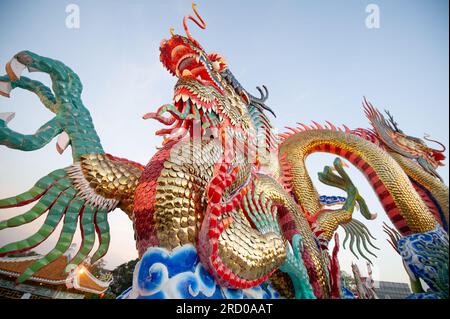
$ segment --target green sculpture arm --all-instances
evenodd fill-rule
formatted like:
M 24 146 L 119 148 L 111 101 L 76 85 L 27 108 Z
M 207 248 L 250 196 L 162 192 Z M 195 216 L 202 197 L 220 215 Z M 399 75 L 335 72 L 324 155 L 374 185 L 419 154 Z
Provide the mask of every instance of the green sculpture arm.
M 48 144 L 51 140 L 63 131 L 60 118 L 56 116 L 52 119 L 39 128 L 35 134 L 30 135 L 26 135 L 16 132 L 12 130 L 6 126 L 6 121 L 2 119 L 0 113 L 0 145 L 4 145 L 10 148 L 25 151 L 31 151 L 39 149 L 43 147 Z
M 355 208 L 359 208 L 361 214 L 368 220 L 374 219 L 377 215 L 370 212 L 364 199 L 343 168 L 343 163 L 340 158 L 336 158 L 333 163 L 333 168 L 327 165 L 322 172 L 318 174 L 319 180 L 324 184 L 338 188 L 346 192 L 347 196 L 345 203 L 341 208 L 336 210 L 324 209 L 318 213 L 316 222 L 319 230 L 323 232 L 319 237 L 327 244 L 331 239 L 333 235 L 339 226 L 343 227 L 346 235 L 343 244 L 344 248 L 349 237 L 350 241 L 349 247 L 354 256 L 359 259 L 358 255 L 353 248 L 356 240 L 356 245 L 359 255 L 371 263 L 370 258 L 364 254 L 364 250 L 373 256 L 377 257 L 369 248 L 367 244 L 371 245 L 374 249 L 380 249 L 373 245 L 370 239 L 372 236 L 366 226 L 362 223 L 353 218 L 353 213 Z
M 295 294 L 295 299 L 316 299 L 309 278 L 306 267 L 304 264 L 302 257 L 302 240 L 300 234 L 297 234 L 292 237 L 293 247 L 291 247 L 290 243 L 287 243 L 287 255 L 285 263 L 280 267 L 280 270 L 288 274 L 290 277 L 294 286 Z
M 7 123 L 13 118 L 14 113 L 0 113 L 0 145 L 24 151 L 32 151 L 44 146 L 60 133 L 65 133 L 64 146 L 71 145 L 74 164 L 66 168 L 55 171 L 42 178 L 28 191 L 16 196 L 0 200 L 0 209 L 21 206 L 34 202 L 34 206 L 25 213 L 0 222 L 0 229 L 24 225 L 47 213 L 45 220 L 37 232 L 26 238 L 0 247 L 0 256 L 28 250 L 38 245 L 49 237 L 59 224 L 63 224 L 60 236 L 54 248 L 42 258 L 34 263 L 18 278 L 18 282 L 23 282 L 40 269 L 57 259 L 68 250 L 78 226 L 81 230 L 83 240 L 77 254 L 69 261 L 68 270 L 79 265 L 87 257 L 94 247 L 96 234 L 99 240 L 99 244 L 91 260 L 93 264 L 107 252 L 110 240 L 107 213 L 117 205 L 118 200 L 101 197 L 88 184 L 79 165 L 83 155 L 103 156 L 104 152 L 92 122 L 89 112 L 84 106 L 80 97 L 82 86 L 77 75 L 61 62 L 32 53 L 26 50 L 15 55 L 7 67 L 8 76 L 0 76 L 0 94 L 7 96 L 15 88 L 25 89 L 36 94 L 45 107 L 54 113 L 55 117 L 42 126 L 35 134 L 29 135 L 20 134 L 7 127 Z M 31 71 L 40 71 L 49 74 L 52 82 L 52 90 L 40 82 L 21 76 L 24 67 Z
M 0 115 L 0 145 L 4 145 L 10 148 L 25 151 L 32 151 L 41 148 L 47 144 L 56 136 L 62 132 L 63 128 L 61 123 L 61 119 L 57 116 L 52 119 L 40 127 L 35 134 L 29 135 L 24 135 L 9 129 L 6 125 L 13 117 L 15 113 L 4 113 Z M 10 77 L 6 75 L 0 77 L 0 83 L 6 90 L 9 96 L 9 91 L 16 88 L 19 88 L 27 90 L 36 94 L 45 107 L 54 113 L 57 113 L 57 105 L 56 100 L 50 88 L 39 81 L 29 79 L 29 78 L 22 76 L 15 81 L 11 81 Z
M 20 88 L 31 92 L 36 94 L 45 107 L 54 113 L 58 112 L 57 111 L 56 106 L 56 99 L 51 90 L 51 89 L 39 81 L 35 80 L 22 76 L 15 81 L 11 81 L 10 76 L 4 75 L 6 76 L 0 76 L 0 82 L 8 91 L 16 88 Z M 9 91 L 7 95 L 9 97 Z

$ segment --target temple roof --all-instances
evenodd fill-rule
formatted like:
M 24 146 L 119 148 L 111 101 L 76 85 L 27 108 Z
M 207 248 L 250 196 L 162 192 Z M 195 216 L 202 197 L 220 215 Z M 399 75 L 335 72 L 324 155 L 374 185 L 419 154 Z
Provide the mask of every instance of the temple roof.
M 36 272 L 27 282 L 33 282 L 44 283 L 52 285 L 64 285 L 68 288 L 71 288 L 82 291 L 96 294 L 100 294 L 106 291 L 111 281 L 103 281 L 93 276 L 83 265 L 69 272 L 65 272 L 65 269 L 69 261 L 68 256 L 65 255 L 60 257 L 53 262 L 45 266 Z M 15 277 L 19 277 L 21 273 L 25 271 L 28 267 L 43 256 L 38 255 L 36 256 L 32 256 L 12 258 L 6 257 L 0 258 L 0 274 L 9 275 Z

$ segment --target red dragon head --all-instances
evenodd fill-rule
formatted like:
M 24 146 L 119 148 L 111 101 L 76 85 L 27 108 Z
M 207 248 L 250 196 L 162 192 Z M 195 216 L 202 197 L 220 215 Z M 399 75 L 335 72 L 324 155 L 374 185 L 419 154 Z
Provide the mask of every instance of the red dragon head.
M 160 59 L 165 68 L 178 79 L 174 89 L 174 96 L 173 105 L 164 105 L 155 113 L 147 113 L 144 118 L 152 118 L 172 127 L 160 130 L 155 134 L 165 136 L 164 144 L 179 140 L 195 129 L 200 127 L 200 135 L 211 134 L 219 137 L 224 134 L 232 134 L 231 138 L 246 141 L 252 141 L 256 136 L 256 130 L 264 129 L 267 142 L 274 145 L 270 122 L 262 111 L 270 110 L 264 103 L 268 95 L 267 88 L 265 95 L 260 88 L 261 98 L 256 98 L 243 89 L 229 70 L 224 58 L 216 53 L 207 54 L 201 45 L 192 37 L 187 26 L 188 19 L 192 21 L 202 29 L 206 29 L 206 24 L 196 10 L 194 3 L 192 7 L 197 18 L 190 16 L 185 16 L 182 23 L 187 37 L 174 34 L 171 28 L 171 39 L 161 41 L 160 49 Z M 168 117 L 162 115 L 168 113 Z
M 223 87 L 221 83 L 221 77 L 219 74 L 227 67 L 223 58 L 219 55 L 215 53 L 208 55 L 196 40 L 191 37 L 187 28 L 185 26 L 188 37 L 173 34 L 169 40 L 164 39 L 161 43 L 160 48 L 160 60 L 169 72 L 173 75 L 179 78 L 194 79 L 203 85 L 215 87 L 219 92 L 223 92 Z M 186 16 L 183 24 L 186 26 Z M 188 18 L 192 18 L 190 15 Z

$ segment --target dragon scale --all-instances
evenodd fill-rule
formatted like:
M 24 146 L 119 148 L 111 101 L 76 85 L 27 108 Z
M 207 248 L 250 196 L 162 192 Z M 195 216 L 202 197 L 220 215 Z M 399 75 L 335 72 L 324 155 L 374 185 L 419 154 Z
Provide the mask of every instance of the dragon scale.
M 426 190 L 426 192 L 421 192 L 424 200 L 430 204 L 429 209 L 433 210 L 433 214 L 435 215 L 436 219 L 441 221 L 445 228 L 448 229 L 449 217 L 449 188 L 439 180 L 422 169 L 419 165 L 395 152 L 389 152 L 389 155 L 395 159 L 413 183 L 413 185 L 418 192 L 420 187 Z

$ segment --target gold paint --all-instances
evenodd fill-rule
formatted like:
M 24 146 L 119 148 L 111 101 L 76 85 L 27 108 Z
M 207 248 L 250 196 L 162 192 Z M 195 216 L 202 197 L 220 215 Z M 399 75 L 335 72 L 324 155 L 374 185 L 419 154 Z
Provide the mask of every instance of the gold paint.
M 393 152 L 388 152 L 399 164 L 402 168 L 412 179 L 416 181 L 428 190 L 437 201 L 440 207 L 442 208 L 447 224 L 449 223 L 449 188 L 437 178 L 431 175 L 421 168 L 418 164 L 407 158 L 397 153 Z
M 127 162 L 114 159 L 112 159 L 103 154 L 88 154 L 81 157 L 80 163 L 84 176 L 97 193 L 107 198 L 112 198 L 120 200 L 119 207 L 127 213 L 130 218 L 132 218 L 134 204 L 134 193 L 143 170 Z
M 268 199 L 271 199 L 274 203 L 285 207 L 293 217 L 296 224 L 296 228 L 299 230 L 302 237 L 303 246 L 309 253 L 315 269 L 320 286 L 321 286 L 324 297 L 328 297 L 329 293 L 328 283 L 324 261 L 315 241 L 315 237 L 303 212 L 297 205 L 293 199 L 277 181 L 267 175 L 258 174 L 255 180 L 255 193 L 264 193 Z

